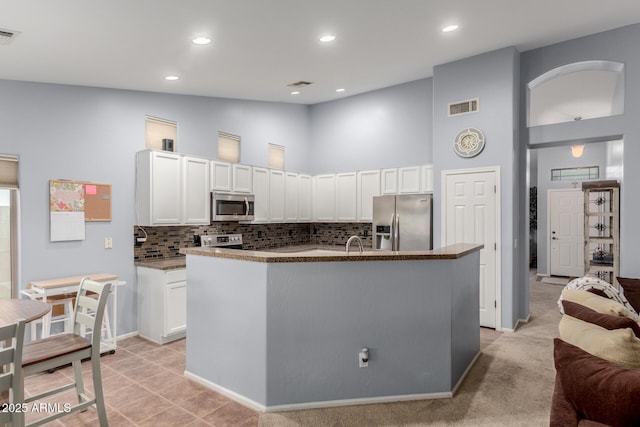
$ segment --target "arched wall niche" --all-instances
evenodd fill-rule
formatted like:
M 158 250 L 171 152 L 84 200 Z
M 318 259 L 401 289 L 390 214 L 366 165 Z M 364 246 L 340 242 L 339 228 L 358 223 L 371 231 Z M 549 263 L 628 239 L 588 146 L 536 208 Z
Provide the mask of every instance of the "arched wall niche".
M 609 61 L 593 60 L 573 63 L 558 67 L 547 72 L 528 83 L 527 88 L 527 127 L 540 126 L 624 114 L 624 63 Z

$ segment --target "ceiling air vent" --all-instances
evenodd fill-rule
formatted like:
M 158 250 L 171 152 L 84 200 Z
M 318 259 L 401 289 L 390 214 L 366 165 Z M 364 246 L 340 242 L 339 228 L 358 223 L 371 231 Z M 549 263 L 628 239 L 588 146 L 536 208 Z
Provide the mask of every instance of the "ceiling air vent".
M 0 45 L 7 45 L 11 43 L 16 36 L 20 34 L 19 32 L 4 29 L 0 29 Z
M 448 116 L 456 116 L 456 115 L 472 113 L 479 111 L 479 98 L 457 102 L 451 103 L 448 104 Z
M 288 87 L 299 88 L 305 87 L 310 85 L 314 83 L 311 82 L 303 81 L 299 81 L 297 82 L 291 83 L 287 85 Z

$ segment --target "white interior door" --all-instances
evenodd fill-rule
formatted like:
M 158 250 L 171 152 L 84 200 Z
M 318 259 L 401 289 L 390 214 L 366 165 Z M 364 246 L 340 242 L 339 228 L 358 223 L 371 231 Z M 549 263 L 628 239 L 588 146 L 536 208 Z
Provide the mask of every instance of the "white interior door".
M 549 216 L 548 220 L 549 228 L 548 248 L 549 258 L 549 274 L 557 276 L 580 277 L 584 275 L 584 197 L 581 189 L 558 189 L 548 191 Z
M 498 276 L 497 262 L 499 258 L 497 243 L 498 230 L 497 226 L 498 200 L 496 190 L 496 170 L 485 172 L 474 172 L 446 173 L 445 182 L 446 186 L 443 221 L 445 224 L 443 236 L 443 244 L 448 245 L 456 243 L 472 243 L 483 244 L 484 248 L 480 252 L 480 276 L 479 280 L 480 290 L 480 326 L 496 328 Z

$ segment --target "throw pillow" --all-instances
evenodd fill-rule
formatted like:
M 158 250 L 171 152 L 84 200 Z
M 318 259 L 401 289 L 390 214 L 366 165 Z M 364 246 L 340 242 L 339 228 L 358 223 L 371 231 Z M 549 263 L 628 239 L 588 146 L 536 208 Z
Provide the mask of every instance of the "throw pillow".
M 640 279 L 636 278 L 631 278 L 617 277 L 618 282 L 623 289 L 624 295 L 635 310 L 640 314 Z
M 564 341 L 576 346 L 593 355 L 628 368 L 640 369 L 640 339 L 635 336 L 632 330 L 628 328 L 622 329 L 608 330 L 597 325 L 580 320 L 565 314 L 560 321 L 559 326 L 560 338 Z
M 565 289 L 572 289 L 586 291 L 614 300 L 621 304 L 637 317 L 638 313 L 625 297 L 618 289 L 607 282 L 596 277 L 587 275 L 583 277 L 571 280 L 565 287 Z M 559 308 L 562 314 L 561 297 L 558 303 Z
M 562 385 L 562 391 L 565 397 L 582 417 L 592 421 L 614 426 L 640 426 L 640 408 L 637 403 L 640 396 L 640 371 L 619 367 L 600 358 L 591 355 L 574 346 L 556 338 L 554 342 L 554 359 L 556 370 Z
M 562 291 L 561 300 L 569 300 L 588 307 L 600 313 L 616 315 L 618 316 L 631 318 L 637 321 L 637 316 L 629 311 L 625 306 L 618 302 L 613 300 L 596 295 L 592 293 L 581 290 L 571 289 L 566 288 Z
M 635 336 L 640 338 L 640 325 L 632 319 L 608 314 L 599 313 L 590 308 L 574 302 L 563 299 L 562 303 L 565 314 L 586 322 L 592 323 L 608 330 L 629 328 L 634 332 Z

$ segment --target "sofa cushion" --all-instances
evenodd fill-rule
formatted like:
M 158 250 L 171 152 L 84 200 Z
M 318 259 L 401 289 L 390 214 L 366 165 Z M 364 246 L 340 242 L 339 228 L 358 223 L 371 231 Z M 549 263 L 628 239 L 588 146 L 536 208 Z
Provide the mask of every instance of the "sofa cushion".
M 562 318 L 559 324 L 560 338 L 566 342 L 576 346 L 593 355 L 626 367 L 640 369 L 640 339 L 636 337 L 630 328 L 609 330 L 594 324 L 580 320 L 565 314 Z
M 613 426 L 640 426 L 640 405 L 636 402 L 640 401 L 640 371 L 617 366 L 600 358 L 594 356 L 573 345 L 556 338 L 554 342 L 554 360 L 557 374 L 560 378 L 561 388 L 565 398 L 570 402 L 580 417 L 588 420 Z
M 617 277 L 618 282 L 623 289 L 623 293 L 636 312 L 640 313 L 640 279 L 636 278 L 631 278 Z
M 566 288 L 561 292 L 561 301 L 566 300 L 574 302 L 590 308 L 597 312 L 631 318 L 637 321 L 638 320 L 637 316 L 626 308 L 625 306 L 618 302 L 586 291 Z
M 607 314 L 599 313 L 590 308 L 569 300 L 563 300 L 562 303 L 565 314 L 586 322 L 592 323 L 608 330 L 629 328 L 634 332 L 635 336 L 640 338 L 640 325 L 631 318 L 623 317 Z

